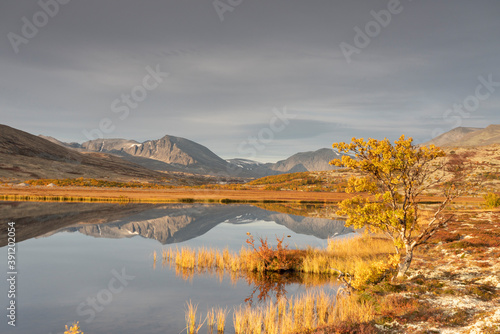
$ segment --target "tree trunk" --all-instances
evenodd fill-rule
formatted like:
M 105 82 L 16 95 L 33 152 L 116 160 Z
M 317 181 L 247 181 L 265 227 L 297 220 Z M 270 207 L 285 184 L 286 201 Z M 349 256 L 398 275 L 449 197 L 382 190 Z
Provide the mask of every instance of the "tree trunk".
M 402 279 L 406 273 L 410 266 L 412 260 L 413 254 L 413 247 L 406 246 L 406 254 L 404 259 L 399 265 L 398 272 L 396 278 L 398 279 Z

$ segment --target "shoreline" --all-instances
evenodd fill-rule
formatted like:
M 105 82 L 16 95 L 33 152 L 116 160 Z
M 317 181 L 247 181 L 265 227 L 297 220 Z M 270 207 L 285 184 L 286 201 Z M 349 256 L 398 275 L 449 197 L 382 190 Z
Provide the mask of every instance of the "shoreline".
M 220 190 L 186 188 L 156 189 L 95 188 L 89 187 L 57 187 L 49 188 L 41 186 L 32 186 L 24 188 L 0 186 L 0 201 L 8 201 L 87 202 L 107 202 L 158 203 L 185 202 L 220 203 L 278 203 L 333 204 L 355 195 L 353 194 L 334 192 L 277 191 L 271 190 L 236 190 L 218 189 Z M 460 197 L 453 202 L 458 203 L 480 203 L 484 201 L 481 197 Z M 421 196 L 420 201 L 424 204 L 439 203 L 442 198 L 437 196 Z

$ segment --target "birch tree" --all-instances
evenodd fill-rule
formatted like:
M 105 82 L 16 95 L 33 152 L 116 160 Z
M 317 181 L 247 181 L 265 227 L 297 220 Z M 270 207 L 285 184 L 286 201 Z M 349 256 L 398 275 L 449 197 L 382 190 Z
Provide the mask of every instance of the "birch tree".
M 453 214 L 446 210 L 452 200 L 470 190 L 471 165 L 465 156 L 454 155 L 447 157 L 443 150 L 433 145 L 420 147 L 413 144 L 413 139 L 402 136 L 392 144 L 388 139 L 380 140 L 371 139 L 367 140 L 353 138 L 351 143 L 334 143 L 333 148 L 343 153 L 353 152 L 354 156 L 343 155 L 341 159 L 332 160 L 329 164 L 347 167 L 359 172 L 359 176 L 354 176 L 349 179 L 346 191 L 357 195 L 340 202 L 338 214 L 347 216 L 346 226 L 358 228 L 367 227 L 370 231 L 385 233 L 394 243 L 396 252 L 400 257 L 397 278 L 402 278 L 410 267 L 415 249 L 424 243 L 440 229 L 453 219 Z M 421 213 L 419 199 L 430 188 L 439 189 L 439 201 L 430 218 L 424 218 Z

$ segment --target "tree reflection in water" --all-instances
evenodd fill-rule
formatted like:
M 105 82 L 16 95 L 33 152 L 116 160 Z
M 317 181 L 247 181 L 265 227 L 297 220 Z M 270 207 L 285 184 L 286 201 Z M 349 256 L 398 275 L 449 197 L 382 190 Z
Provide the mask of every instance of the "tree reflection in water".
M 210 275 L 217 276 L 221 283 L 226 273 L 234 286 L 240 279 L 246 282 L 253 290 L 245 300 L 251 306 L 255 301 L 258 303 L 263 303 L 268 300 L 278 300 L 282 298 L 287 299 L 287 287 L 294 285 L 301 285 L 307 287 L 312 287 L 323 286 L 328 284 L 335 285 L 339 284 L 331 275 L 312 274 L 288 271 L 275 272 L 271 271 L 266 272 L 250 271 L 230 271 L 212 268 L 195 269 L 179 267 L 173 263 L 169 263 L 169 268 L 175 267 L 176 276 L 188 281 L 192 281 L 195 275 Z
M 246 281 L 249 286 L 253 286 L 252 292 L 244 301 L 251 306 L 255 299 L 258 303 L 262 303 L 269 299 L 274 299 L 287 298 L 287 292 L 286 288 L 292 285 L 303 285 L 307 287 L 321 286 L 330 283 L 334 284 L 335 282 L 331 276 L 326 275 L 308 274 L 293 272 L 242 272 L 242 278 Z M 258 292 L 257 296 L 254 295 Z

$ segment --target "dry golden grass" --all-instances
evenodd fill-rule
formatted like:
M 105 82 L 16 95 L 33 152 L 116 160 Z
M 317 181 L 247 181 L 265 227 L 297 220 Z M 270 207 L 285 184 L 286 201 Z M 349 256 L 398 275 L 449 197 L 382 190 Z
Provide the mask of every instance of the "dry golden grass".
M 309 249 L 305 251 L 285 249 L 280 251 L 281 255 L 274 255 L 278 250 L 266 249 L 266 259 L 256 251 L 243 247 L 239 253 L 231 252 L 227 249 L 221 250 L 203 248 L 195 249 L 184 247 L 166 251 L 162 249 L 162 258 L 170 264 L 175 263 L 179 275 L 191 280 L 195 272 L 215 271 L 221 273 L 229 273 L 234 280 L 238 279 L 237 273 L 260 272 L 276 271 L 284 270 L 305 274 L 304 283 L 311 282 L 311 286 L 322 275 L 336 275 L 340 272 L 347 273 L 352 277 L 353 286 L 358 288 L 367 283 L 376 281 L 392 266 L 387 262 L 394 252 L 391 240 L 363 235 L 358 237 L 341 240 L 329 240 L 327 249 Z M 273 264 L 273 268 L 268 265 L 269 260 Z M 283 259 L 284 264 L 276 263 Z M 321 278 L 319 284 L 325 281 Z
M 239 306 L 233 310 L 233 325 L 235 334 L 283 334 L 308 332 L 320 326 L 333 325 L 348 321 L 354 323 L 364 323 L 374 319 L 375 309 L 374 305 L 365 301 L 359 301 L 358 296 L 343 296 L 329 295 L 323 291 L 309 292 L 303 295 L 293 297 L 288 300 L 282 298 L 275 302 L 271 301 L 259 307 Z M 209 311 L 207 315 L 208 330 L 211 334 L 216 322 L 219 334 L 224 333 L 227 310 L 218 308 Z M 188 328 L 201 329 L 196 323 L 195 305 L 188 309 L 186 318 L 190 321 Z
M 316 301 L 316 307 L 317 325 L 319 326 L 323 326 L 327 324 L 328 317 L 330 312 L 330 307 L 331 307 L 329 298 L 324 291 L 322 291 L 318 293 Z
M 262 330 L 262 322 L 263 317 L 262 310 L 259 308 L 247 308 L 247 313 L 246 313 L 248 326 L 247 330 L 249 334 L 261 334 Z
M 215 312 L 217 327 L 218 334 L 219 333 L 224 333 L 224 332 L 226 325 L 227 309 L 218 308 Z
M 158 189 L 127 189 L 105 188 L 71 187 L 59 187 L 51 188 L 34 186 L 25 188 L 0 186 L 0 200 L 27 201 L 87 202 L 134 202 L 157 203 L 185 202 L 226 203 L 236 202 L 251 203 L 277 203 L 281 202 L 300 203 L 337 203 L 354 195 L 341 192 L 320 192 L 286 191 L 256 190 L 257 189 L 239 190 L 216 189 L 212 190 L 188 188 Z M 454 201 L 483 202 L 483 198 L 465 197 Z M 438 201 L 443 198 L 431 196 L 422 196 L 421 201 Z
M 390 254 L 394 252 L 394 247 L 391 241 L 385 238 L 368 236 L 367 234 L 357 238 L 339 239 L 341 240 L 329 239 L 327 249 L 331 255 L 344 258 L 351 257 L 367 257 Z
M 193 305 L 191 301 L 190 300 L 187 304 L 185 314 L 186 325 L 186 329 L 188 334 L 195 334 L 199 331 L 203 324 L 204 323 L 197 323 L 196 319 L 197 315 L 197 305 Z
M 162 259 L 163 261 L 167 261 L 168 256 L 169 258 L 169 253 L 170 249 L 166 250 L 168 249 L 162 249 Z
M 197 259 L 195 251 L 189 248 L 185 247 L 184 247 L 179 250 L 177 250 L 176 255 L 175 261 L 177 266 L 184 268 L 194 269 L 196 265 L 196 259 Z
M 238 308 L 233 310 L 233 324 L 235 332 L 235 334 L 241 334 L 245 333 L 248 326 L 245 315 L 245 310 L 246 309 L 241 306 Z
M 216 312 L 213 308 L 207 312 L 207 316 L 206 319 L 208 329 L 208 333 L 213 334 L 215 328 L 217 323 L 216 320 Z
M 338 299 L 337 304 L 333 311 L 332 318 L 333 321 L 328 321 L 328 324 L 333 324 L 336 322 L 342 322 L 349 321 L 355 323 L 362 323 L 370 321 L 375 318 L 375 309 L 374 305 L 366 301 L 359 301 L 357 296 L 354 295 L 350 296 L 346 296 Z
M 215 190 L 180 188 L 159 190 L 153 189 L 117 189 L 109 188 L 59 187 L 55 188 L 37 187 L 22 188 L 12 187 L 0 187 L 0 200 L 35 201 L 88 201 L 96 202 L 100 201 L 111 202 L 145 202 L 158 203 L 181 202 L 212 202 L 220 203 L 241 202 L 301 202 L 335 203 L 352 196 L 348 194 L 328 192 L 320 193 L 314 193 L 298 191 L 288 191 L 244 190 L 231 190 L 219 189 Z
M 366 234 L 360 237 L 342 240 L 329 240 L 327 250 L 329 258 L 329 268 L 333 268 L 350 274 L 352 278 L 352 285 L 356 288 L 360 288 L 368 283 L 373 283 L 377 281 L 389 270 L 394 269 L 398 262 L 399 257 L 395 253 L 394 245 L 392 241 L 384 238 L 370 236 Z
M 213 251 L 212 249 L 200 248 L 197 252 L 197 265 L 200 269 L 203 268 L 210 268 L 214 267 L 215 263 L 215 259 L 213 255 Z
M 263 325 L 264 329 L 264 333 L 269 334 L 278 334 L 279 332 L 279 325 L 277 322 L 277 317 L 278 311 L 276 306 L 271 302 L 269 302 L 267 307 L 264 313 Z

